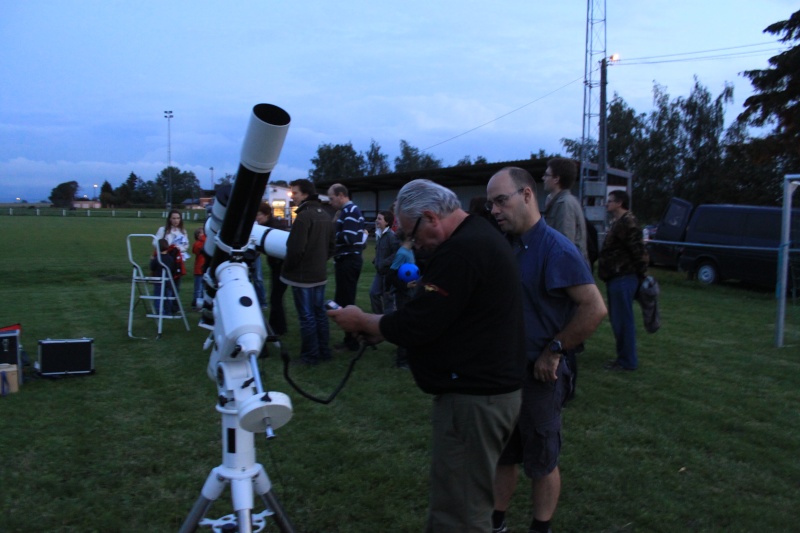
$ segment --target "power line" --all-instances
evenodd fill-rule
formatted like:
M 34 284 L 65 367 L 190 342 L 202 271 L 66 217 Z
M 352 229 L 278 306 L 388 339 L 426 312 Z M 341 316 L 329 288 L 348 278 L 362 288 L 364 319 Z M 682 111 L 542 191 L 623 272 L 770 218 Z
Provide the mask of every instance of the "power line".
M 708 56 L 656 60 L 658 59 L 700 54 L 769 45 L 775 47 L 776 41 L 766 42 L 690 52 L 653 56 L 615 60 L 612 64 L 616 66 L 627 66 L 679 62 L 702 61 L 733 58 L 738 57 L 749 57 L 782 50 L 782 48 L 771 48 L 760 50 L 745 51 L 728 54 L 719 54 Z M 484 127 L 523 109 L 579 81 L 584 80 L 584 75 L 561 86 L 556 89 L 491 120 L 423 149 L 424 152 Z
M 687 52 L 654 56 L 649 56 L 627 59 L 627 61 L 633 61 L 666 58 L 687 55 L 703 54 L 705 53 L 723 51 L 745 48 L 769 45 L 775 46 L 776 41 L 772 41 L 770 42 L 757 43 L 751 44 L 705 50 L 692 52 Z
M 489 121 L 472 128 L 459 134 L 449 138 L 423 149 L 423 152 L 453 140 L 474 131 L 499 120 L 514 113 L 547 97 L 579 81 L 583 80 L 584 75 L 567 83 L 556 89 L 514 109 Z
M 613 63 L 614 66 L 627 66 L 665 63 L 684 62 L 703 61 L 758 56 L 767 53 L 772 53 L 782 50 L 779 48 L 768 49 L 753 51 L 739 52 L 728 54 L 721 54 L 706 56 L 684 58 L 656 60 L 618 60 Z

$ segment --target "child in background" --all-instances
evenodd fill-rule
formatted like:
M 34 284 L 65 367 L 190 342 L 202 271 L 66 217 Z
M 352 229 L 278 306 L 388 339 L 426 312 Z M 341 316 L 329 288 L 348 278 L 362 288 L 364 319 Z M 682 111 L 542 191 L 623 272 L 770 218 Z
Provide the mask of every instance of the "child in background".
M 401 246 L 397 251 L 394 259 L 390 267 L 390 272 L 386 277 L 386 282 L 387 286 L 391 284 L 395 286 L 395 310 L 401 309 L 410 298 L 417 283 L 416 280 L 408 283 L 401 280 L 397 274 L 401 266 L 408 263 L 415 264 L 415 257 L 413 249 L 413 241 L 406 235 L 402 232 L 398 231 L 397 236 L 401 241 Z M 395 366 L 401 369 L 408 369 L 408 362 L 406 349 L 402 347 L 397 346 Z
M 161 278 L 165 280 L 162 287 L 162 282 L 156 282 L 154 285 L 154 296 L 160 297 L 163 291 L 164 296 L 163 307 L 159 305 L 158 314 L 161 315 L 170 316 L 174 314 L 175 308 L 172 298 L 177 295 L 173 294 L 172 285 L 166 281 L 166 277 L 171 277 L 179 281 L 180 277 L 180 269 L 176 258 L 180 256 L 180 251 L 175 247 L 170 245 L 165 238 L 160 238 L 158 242 L 160 253 L 158 257 L 154 256 L 151 260 L 150 264 L 151 276 Z
M 201 311 L 203 304 L 203 277 L 205 268 L 206 256 L 203 250 L 206 238 L 203 227 L 200 227 L 195 230 L 194 235 L 195 241 L 192 248 L 192 252 L 195 256 L 194 267 L 193 271 L 194 275 L 194 287 L 192 303 L 192 309 L 195 311 Z

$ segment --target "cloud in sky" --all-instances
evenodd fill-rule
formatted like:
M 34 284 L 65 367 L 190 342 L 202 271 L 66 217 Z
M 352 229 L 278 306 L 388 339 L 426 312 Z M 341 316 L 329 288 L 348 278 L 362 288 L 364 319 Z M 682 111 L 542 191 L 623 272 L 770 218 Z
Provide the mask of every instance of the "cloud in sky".
M 351 142 L 357 151 L 366 151 L 374 138 L 393 161 L 402 139 L 451 165 L 466 155 L 497 161 L 526 158 L 540 148 L 559 153 L 561 137 L 580 138 L 583 97 L 585 2 L 549 3 L 515 0 L 495 4 L 470 0 L 375 2 L 363 0 L 334 3 L 321 0 L 290 2 L 241 1 L 233 3 L 186 1 L 122 3 L 97 0 L 44 0 L 35 2 L 5 2 L 0 9 L 0 80 L 0 202 L 21 197 L 33 202 L 45 198 L 59 182 L 77 180 L 86 194 L 105 179 L 116 187 L 132 172 L 151 180 L 167 165 L 167 123 L 162 111 L 172 110 L 170 145 L 173 165 L 195 172 L 203 186 L 209 186 L 211 166 L 216 177 L 235 172 L 250 109 L 262 101 L 282 106 L 293 118 L 274 180 L 306 177 L 319 144 Z M 622 1 L 607 3 L 607 50 L 629 58 L 722 48 L 771 41 L 762 28 L 789 16 L 797 6 L 790 0 Z M 638 113 L 650 111 L 653 81 L 665 85 L 672 97 L 689 94 L 695 73 L 715 96 L 726 81 L 735 83 L 735 102 L 728 114 L 734 118 L 751 88 L 737 73 L 747 69 L 765 67 L 772 52 L 736 59 L 609 68 L 609 93 L 618 92 Z

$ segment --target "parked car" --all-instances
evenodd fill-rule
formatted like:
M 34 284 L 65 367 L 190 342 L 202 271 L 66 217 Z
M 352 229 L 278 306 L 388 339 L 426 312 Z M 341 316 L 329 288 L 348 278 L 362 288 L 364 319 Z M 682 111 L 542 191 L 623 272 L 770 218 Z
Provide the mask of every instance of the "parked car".
M 661 219 L 654 232 L 645 237 L 646 245 L 651 264 L 672 267 L 677 267 L 681 247 L 676 244 L 668 244 L 649 242 L 654 240 L 659 241 L 682 242 L 694 207 L 690 202 L 674 197 L 667 206 Z
M 646 225 L 643 229 L 643 241 L 647 242 L 652 239 L 655 239 L 655 235 L 657 230 L 657 225 Z
M 687 272 L 690 278 L 694 278 L 709 285 L 729 278 L 766 286 L 774 286 L 777 281 L 777 249 L 780 245 L 782 212 L 780 208 L 772 207 L 737 205 L 700 205 L 694 209 L 684 235 L 685 246 L 678 249 L 678 269 Z M 790 235 L 790 250 L 800 248 L 800 208 L 792 211 Z M 790 254 L 794 269 L 800 269 L 800 249 Z M 790 287 L 793 282 L 790 275 Z

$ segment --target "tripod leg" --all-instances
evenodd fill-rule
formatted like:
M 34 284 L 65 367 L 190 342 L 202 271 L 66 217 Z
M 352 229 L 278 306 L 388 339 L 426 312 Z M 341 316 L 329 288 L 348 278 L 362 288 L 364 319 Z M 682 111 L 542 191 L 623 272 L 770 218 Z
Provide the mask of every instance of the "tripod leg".
M 211 471 L 203 487 L 201 493 L 179 531 L 179 533 L 194 533 L 212 504 L 221 495 L 227 480 L 217 472 L 217 467 Z
M 231 492 L 233 504 L 236 513 L 238 528 L 237 533 L 252 533 L 253 484 L 252 479 L 235 479 L 231 481 Z
M 253 533 L 252 522 L 252 514 L 251 509 L 244 509 L 236 512 L 237 522 L 237 526 L 236 533 Z
M 268 491 L 267 493 L 261 495 L 262 500 L 267 508 L 268 508 L 274 513 L 272 516 L 281 532 L 282 533 L 294 533 L 295 531 L 293 525 L 288 518 L 288 517 L 272 491 Z
M 255 491 L 261 498 L 265 506 L 272 512 L 272 516 L 282 533 L 294 533 L 295 531 L 293 526 L 278 500 L 271 490 L 271 482 L 262 465 L 258 465 L 260 468 L 253 480 L 253 486 Z
M 205 515 L 214 501 L 206 498 L 201 494 L 195 503 L 180 529 L 178 533 L 193 533 L 196 531 L 200 521 Z

